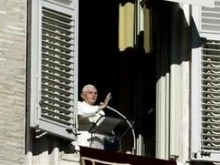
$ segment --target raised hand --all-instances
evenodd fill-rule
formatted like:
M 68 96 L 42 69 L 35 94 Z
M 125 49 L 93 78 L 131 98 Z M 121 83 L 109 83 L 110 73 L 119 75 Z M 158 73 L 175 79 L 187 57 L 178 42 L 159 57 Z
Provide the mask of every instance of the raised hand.
M 109 102 L 109 101 L 112 97 L 111 93 L 108 93 L 104 101 L 105 102 L 101 102 L 99 108 L 99 109 L 103 109 L 107 107 Z
M 108 104 L 109 102 L 109 101 L 112 97 L 111 93 L 108 93 L 104 101 L 105 108 Z

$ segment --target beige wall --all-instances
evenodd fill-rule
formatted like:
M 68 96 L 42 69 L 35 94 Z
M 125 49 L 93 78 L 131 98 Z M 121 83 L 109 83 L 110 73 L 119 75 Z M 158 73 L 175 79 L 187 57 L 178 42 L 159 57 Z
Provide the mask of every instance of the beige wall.
M 5 165 L 22 164 L 24 163 L 25 143 L 25 93 L 26 51 L 26 12 L 27 0 L 2 0 L 0 7 L 0 117 L 1 115 L 0 124 L 0 163 Z

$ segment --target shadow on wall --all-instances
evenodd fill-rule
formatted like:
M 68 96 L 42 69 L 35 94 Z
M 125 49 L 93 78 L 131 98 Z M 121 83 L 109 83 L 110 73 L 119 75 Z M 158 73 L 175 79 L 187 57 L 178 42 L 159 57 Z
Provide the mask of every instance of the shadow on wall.
M 39 156 L 43 153 L 45 153 L 45 155 L 51 155 L 51 159 L 53 156 L 55 159 L 56 155 L 56 153 L 55 153 L 54 152 L 55 148 L 56 150 L 57 148 L 58 152 L 66 151 L 67 150 L 69 145 L 71 142 L 72 141 L 68 140 L 52 135 L 45 132 L 37 132 L 34 130 L 31 131 L 33 132 L 32 135 L 33 135 L 32 140 L 32 147 L 30 151 L 31 153 L 32 151 L 33 156 Z M 29 152 L 28 150 L 26 153 L 26 155 L 28 151 Z M 53 153 L 55 154 L 55 155 L 53 155 Z
M 202 43 L 202 41 L 197 28 L 194 21 L 192 17 L 191 18 L 191 27 L 192 31 L 191 29 L 191 35 L 192 39 L 191 48 L 196 48 L 201 47 Z

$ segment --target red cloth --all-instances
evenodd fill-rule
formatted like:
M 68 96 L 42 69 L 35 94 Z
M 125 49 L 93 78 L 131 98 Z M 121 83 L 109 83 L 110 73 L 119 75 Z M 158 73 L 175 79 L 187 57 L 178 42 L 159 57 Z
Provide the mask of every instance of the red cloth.
M 104 161 L 120 163 L 128 163 L 134 165 L 177 165 L 176 161 L 158 159 L 154 158 L 147 157 L 134 155 L 121 153 L 111 152 L 113 151 L 107 151 L 96 149 L 89 148 L 85 147 L 80 147 L 80 156 L 89 157 L 89 158 L 96 159 Z M 86 165 L 90 165 L 89 161 Z

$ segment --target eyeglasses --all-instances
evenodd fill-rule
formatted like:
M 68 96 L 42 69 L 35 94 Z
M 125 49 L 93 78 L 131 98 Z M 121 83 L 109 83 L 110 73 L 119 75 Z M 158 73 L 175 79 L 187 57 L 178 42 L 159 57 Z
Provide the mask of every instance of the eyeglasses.
M 95 92 L 89 91 L 85 93 L 91 94 L 98 95 L 98 92 Z

